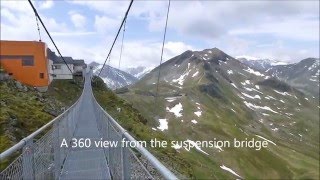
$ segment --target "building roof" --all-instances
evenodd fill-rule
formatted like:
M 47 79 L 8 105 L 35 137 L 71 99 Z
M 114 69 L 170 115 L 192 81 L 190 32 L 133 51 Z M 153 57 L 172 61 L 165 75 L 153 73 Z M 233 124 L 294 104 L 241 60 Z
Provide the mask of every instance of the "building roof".
M 73 64 L 74 61 L 72 57 L 65 57 L 61 58 L 63 57 L 59 57 L 54 61 L 52 62 L 55 64 L 59 64 L 64 63 L 64 59 L 66 63 L 69 64 Z
M 73 61 L 73 64 L 76 65 L 85 65 L 85 64 L 84 60 L 80 59 L 77 59 Z
M 51 51 L 48 47 L 47 49 L 47 56 L 50 60 L 54 61 L 58 58 L 56 54 L 54 53 L 56 52 Z
M 62 59 L 61 57 L 56 55 L 55 52 L 51 51 L 48 47 L 47 51 L 47 55 L 49 59 L 53 61 L 53 64 L 64 64 L 64 61 L 62 60 L 64 59 L 65 60 L 67 64 L 73 64 L 74 62 L 73 58 L 71 57 L 62 57 L 64 58 Z
M 51 51 L 48 47 L 47 50 L 47 55 L 49 59 L 53 61 L 53 64 L 64 64 L 64 63 L 63 59 L 64 59 L 65 60 L 67 64 L 82 65 L 86 65 L 84 61 L 85 60 L 80 59 L 74 60 L 72 57 L 66 56 L 62 59 L 61 57 L 56 55 L 55 52 Z

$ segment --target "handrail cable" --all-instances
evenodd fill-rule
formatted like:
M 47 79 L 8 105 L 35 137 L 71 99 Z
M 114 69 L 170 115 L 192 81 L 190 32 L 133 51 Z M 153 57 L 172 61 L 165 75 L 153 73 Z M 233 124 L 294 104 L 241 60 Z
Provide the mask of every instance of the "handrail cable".
M 110 49 L 106 59 L 105 60 L 103 65 L 102 68 L 101 68 L 99 73 L 98 75 L 99 77 L 101 73 L 106 63 L 106 62 L 108 59 L 114 46 L 117 39 L 124 23 L 127 17 L 133 2 L 133 0 L 131 0 L 129 6 L 127 10 L 120 26 L 117 33 L 115 38 Z
M 31 0 L 28 0 L 28 1 L 34 12 L 36 16 L 37 16 L 46 32 L 49 37 L 51 41 L 55 47 L 57 51 L 68 68 L 72 75 L 73 72 L 72 71 L 66 62 L 64 58 L 61 54 L 58 48 L 53 39 L 48 31 L 41 18 L 36 9 L 32 3 Z

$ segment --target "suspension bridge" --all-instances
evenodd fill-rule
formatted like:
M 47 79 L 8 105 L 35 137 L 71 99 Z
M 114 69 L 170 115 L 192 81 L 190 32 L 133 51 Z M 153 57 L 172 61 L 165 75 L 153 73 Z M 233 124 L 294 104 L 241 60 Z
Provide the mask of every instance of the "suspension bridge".
M 134 148 L 123 146 L 118 146 L 110 148 L 106 147 L 98 147 L 94 145 L 88 146 L 85 141 L 81 147 L 72 147 L 72 140 L 83 138 L 91 142 L 102 140 L 110 142 L 118 142 L 118 144 L 124 139 L 128 141 L 139 143 L 109 115 L 97 102 L 92 92 L 91 82 L 92 72 L 87 72 L 85 76 L 84 88 L 81 96 L 72 106 L 63 113 L 1 154 L 0 159 L 2 161 L 18 152 L 22 152 L 9 166 L 0 173 L 0 179 L 99 179 L 178 179 L 175 175 L 159 161 L 146 149 L 142 146 L 137 146 Z M 68 147 L 61 145 L 64 140 L 67 142 Z
M 91 82 L 92 80 L 92 71 L 83 70 L 83 76 L 85 80 L 82 94 L 78 100 L 67 110 L 7 150 L 0 154 L 0 162 L 16 157 L 0 174 L 0 180 L 15 179 L 178 179 L 175 175 L 146 149 L 142 146 L 129 147 L 120 145 L 123 140 L 137 144 L 139 143 L 106 112 L 97 102 L 92 92 Z M 119 69 L 120 65 L 126 23 L 128 14 L 134 0 L 131 0 L 108 54 L 98 75 L 98 77 L 106 64 L 108 60 L 122 28 L 123 27 L 121 50 L 119 62 Z M 28 0 L 35 14 L 39 33 L 39 37 L 41 42 L 40 30 L 38 22 L 39 21 L 62 59 L 72 74 L 70 69 L 32 2 Z M 119 145 L 113 147 L 97 147 L 92 143 L 100 141 L 114 142 Z M 160 68 L 162 61 L 170 4 L 169 0 L 161 53 Z M 158 77 L 157 89 L 158 94 L 158 88 L 159 78 Z M 74 147 L 75 142 L 78 147 Z

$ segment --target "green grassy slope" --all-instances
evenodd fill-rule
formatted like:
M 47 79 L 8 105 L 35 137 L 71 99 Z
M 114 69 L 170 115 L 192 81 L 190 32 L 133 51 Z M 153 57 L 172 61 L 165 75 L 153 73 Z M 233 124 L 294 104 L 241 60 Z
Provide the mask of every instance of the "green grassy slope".
M 82 91 L 82 79 L 77 79 L 75 80 L 55 80 L 51 83 L 47 92 L 41 93 L 35 90 L 31 87 L 25 87 L 22 89 L 17 88 L 15 80 L 8 80 L 0 81 L 0 101 L 1 105 L 0 112 L 0 153 L 7 149 L 45 124 L 63 111 L 62 108 L 66 108 L 74 103 L 80 95 Z M 9 160 L 1 163 L 1 169 L 5 167 Z
M 319 100 L 304 94 L 294 89 L 282 89 L 287 86 L 280 82 L 271 80 L 267 77 L 254 72 L 239 62 L 230 58 L 226 62 L 204 61 L 193 59 L 197 54 L 189 55 L 190 59 L 186 58 L 182 63 L 176 61 L 179 57 L 166 61 L 161 70 L 159 96 L 156 104 L 154 96 L 158 74 L 156 68 L 139 81 L 128 88 L 126 92 L 119 94 L 120 97 L 131 103 L 148 120 L 147 124 L 150 128 L 159 126 L 159 119 L 167 119 L 169 128 L 162 132 L 171 139 L 200 141 L 216 139 L 231 141 L 235 138 L 242 140 L 255 138 L 261 140 L 256 135 L 272 140 L 276 145 L 269 143 L 268 148 L 258 151 L 248 148 L 223 148 L 223 152 L 215 148 L 202 148 L 208 155 L 198 152 L 190 153 L 182 148 L 178 150 L 179 154 L 185 154 L 186 160 L 191 163 L 200 162 L 192 170 L 194 177 L 198 179 L 208 178 L 223 179 L 238 178 L 220 167 L 224 165 L 230 168 L 243 177 L 249 179 L 317 179 L 319 175 Z M 177 117 L 173 113 L 168 111 L 180 103 L 182 106 L 181 117 Z M 202 112 L 200 118 L 195 114 L 200 108 Z M 183 80 L 183 86 L 178 79 Z M 195 125 L 193 120 L 198 121 Z M 201 161 L 202 157 L 206 161 Z
M 319 176 L 318 165 L 319 160 L 317 138 L 317 126 L 312 127 L 312 125 L 307 117 L 315 116 L 314 111 L 310 111 L 310 113 L 303 118 L 302 113 L 296 114 L 294 118 L 298 123 L 293 127 L 289 127 L 292 133 L 298 133 L 302 126 L 308 127 L 309 131 L 304 134 L 304 139 L 305 145 L 302 145 L 298 137 L 288 138 L 284 133 L 289 130 L 285 128 L 278 134 L 270 133 L 269 129 L 256 123 L 255 117 L 250 113 L 241 104 L 239 99 L 229 94 L 234 104 L 233 106 L 230 101 L 226 103 L 218 103 L 212 98 L 201 93 L 194 89 L 186 90 L 187 96 L 179 97 L 179 102 L 183 103 L 183 118 L 176 118 L 170 113 L 165 112 L 165 107 L 171 105 L 162 98 L 155 107 L 154 102 L 154 97 L 137 94 L 133 92 L 120 95 L 125 99 L 133 103 L 135 108 L 139 109 L 144 116 L 148 117 L 148 124 L 151 128 L 159 126 L 154 119 L 155 108 L 160 118 L 167 118 L 169 123 L 169 131 L 164 132 L 166 136 L 172 139 L 183 140 L 187 139 L 196 140 L 210 140 L 214 138 L 231 141 L 235 137 L 241 140 L 252 138 L 257 134 L 261 135 L 276 142 L 277 146 L 269 145 L 268 149 L 257 151 L 251 149 L 241 148 L 225 148 L 223 152 L 218 152 L 214 149 L 202 149 L 211 155 L 207 157 L 198 151 L 192 155 L 185 151 L 180 151 L 186 155 L 185 160 L 189 162 L 200 161 L 201 157 L 205 159 L 204 163 L 199 163 L 193 170 L 194 176 L 198 179 L 214 177 L 220 179 L 229 174 L 221 170 L 219 166 L 224 164 L 237 172 L 241 172 L 241 175 L 247 178 L 257 178 L 272 177 L 278 179 L 299 178 L 309 178 L 313 179 Z M 193 102 L 201 102 L 201 108 L 204 113 L 201 118 L 197 118 L 193 113 L 197 108 Z M 269 117 L 278 123 L 285 121 L 278 116 Z M 191 119 L 196 119 L 198 124 L 191 123 Z M 231 106 L 237 113 L 230 111 Z M 227 178 L 235 178 L 231 176 Z M 182 123 L 180 119 L 184 120 Z
M 120 125 L 130 132 L 137 140 L 143 140 L 148 141 L 152 139 L 156 138 L 160 140 L 165 140 L 169 142 L 172 140 L 165 134 L 161 132 L 152 130 L 150 126 L 147 124 L 147 120 L 128 102 L 120 98 L 110 90 L 106 88 L 104 82 L 99 78 L 95 77 L 93 84 L 93 90 L 95 97 L 99 103 L 112 117 L 118 121 Z M 170 147 L 167 148 L 148 148 L 157 158 L 173 170 L 177 174 L 182 177 L 194 178 L 199 177 L 212 177 L 210 178 L 218 177 L 227 178 L 229 177 L 211 168 L 211 165 L 218 166 L 212 160 L 209 166 L 207 162 L 209 160 L 204 156 L 198 156 L 198 152 L 192 150 L 189 152 L 178 152 L 174 149 Z M 119 113 L 116 108 L 121 108 L 121 112 Z M 211 176 L 207 176 L 206 172 L 210 172 Z

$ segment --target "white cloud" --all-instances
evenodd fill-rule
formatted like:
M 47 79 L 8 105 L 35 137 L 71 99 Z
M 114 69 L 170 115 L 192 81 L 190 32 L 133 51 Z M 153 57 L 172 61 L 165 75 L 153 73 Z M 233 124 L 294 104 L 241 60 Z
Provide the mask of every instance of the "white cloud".
M 161 53 L 161 48 L 162 44 L 159 42 L 144 41 L 143 40 L 139 41 L 126 41 L 124 44 L 121 64 L 121 68 L 140 66 L 150 67 L 154 67 L 159 65 Z M 97 45 L 81 51 L 81 56 L 85 57 L 88 62 L 95 61 L 101 63 L 103 63 L 106 57 L 107 57 L 107 53 L 103 46 Z M 187 50 L 192 49 L 193 47 L 182 42 L 169 42 L 165 44 L 163 63 L 168 60 L 168 59 L 180 54 Z M 113 51 L 112 51 L 110 64 L 115 67 L 119 66 L 118 65 L 120 53 L 120 44 L 116 44 Z
M 283 37 L 295 39 L 298 38 L 316 39 L 314 31 L 317 31 L 319 23 L 319 8 L 319 2 L 288 2 L 266 1 L 261 1 L 257 2 L 253 1 L 190 1 L 175 1 L 172 3 L 169 21 L 169 27 L 176 29 L 179 32 L 184 33 L 189 36 L 191 36 L 214 39 L 218 37 L 227 36 L 229 31 L 236 29 L 240 29 L 245 32 L 246 31 L 253 32 L 256 30 L 265 31 Z M 295 27 L 295 32 L 291 33 L 287 31 Z M 296 35 L 296 33 L 303 34 L 307 34 L 306 31 L 312 35 Z
M 1 39 L 6 40 L 34 40 L 38 39 L 35 17 L 32 10 L 28 9 L 26 11 L 25 5 L 28 5 L 27 2 L 16 3 L 15 1 L 3 1 L 5 2 L 1 2 L 2 7 L 1 8 Z M 17 7 L 16 9 L 13 7 Z M 23 7 L 24 6 L 24 8 L 20 8 Z
M 119 16 L 119 15 L 123 16 L 129 4 L 129 1 L 84 1 L 74 0 L 72 1 L 68 1 L 69 3 L 77 5 L 82 5 L 94 10 L 99 11 L 99 13 L 102 13 L 106 15 L 113 16 Z
M 51 32 L 50 34 L 53 36 L 62 36 L 66 37 L 67 35 L 67 37 L 76 36 L 87 36 L 96 34 L 96 32 L 79 31 L 72 31 L 70 32 Z
M 120 24 L 120 20 L 115 19 L 107 16 L 103 16 L 95 15 L 95 17 L 94 26 L 97 32 L 105 34 L 111 30 L 115 30 Z
M 44 1 L 41 1 L 43 2 L 39 1 L 39 8 L 42 9 L 49 9 L 53 7 L 54 5 L 54 4 L 53 0 L 48 0 Z
M 310 48 L 312 44 L 308 47 L 296 48 L 285 40 L 292 39 L 298 42 L 295 46 L 301 46 L 300 42 L 305 41 L 318 42 L 319 34 L 315 31 L 319 29 L 317 2 L 305 2 L 247 1 L 240 2 L 216 1 L 172 1 L 169 19 L 169 29 L 164 51 L 164 61 L 189 49 L 196 50 L 200 44 L 203 48 L 209 48 L 216 47 L 233 56 L 243 54 L 266 58 L 292 60 L 296 60 L 311 56 L 317 56 L 318 47 Z M 77 58 L 84 58 L 87 62 L 94 61 L 104 62 L 117 29 L 129 4 L 129 1 L 68 1 L 73 9 L 81 4 L 86 11 L 86 15 L 68 9 L 72 24 L 65 19 L 59 19 L 53 14 L 45 16 L 41 16 L 64 56 L 73 56 Z M 163 31 L 167 5 L 167 1 L 135 1 L 129 14 L 128 27 L 124 46 L 122 67 L 135 66 L 157 66 L 160 60 L 161 46 L 161 38 L 157 38 Z M 1 39 L 28 40 L 37 40 L 38 37 L 34 15 L 27 2 L 3 1 L 1 5 Z M 120 50 L 120 44 L 118 39 L 111 58 L 111 64 L 117 66 Z M 271 35 L 275 38 L 265 41 L 258 38 L 249 38 L 245 37 L 255 35 L 264 36 L 264 34 Z M 42 39 L 51 47 L 51 43 L 42 29 Z M 35 4 L 38 8 L 45 5 L 37 1 Z M 139 28 L 135 25 L 139 20 Z M 146 30 L 147 36 L 142 35 Z M 90 18 L 95 21 L 91 23 Z
M 286 38 L 305 41 L 315 41 L 319 40 L 319 20 L 317 19 L 311 19 L 308 17 L 298 17 L 296 18 L 287 18 L 281 21 L 275 22 L 270 22 L 262 23 L 258 25 L 250 27 L 247 27 L 230 31 L 230 34 L 235 35 L 243 35 L 264 34 L 268 34 L 273 35 L 279 38 Z
M 164 60 L 167 60 L 175 56 L 179 55 L 188 50 L 198 50 L 196 49 L 190 45 L 186 44 L 182 42 L 176 42 L 170 41 L 166 43 L 165 42 L 164 56 Z
M 29 12 L 33 13 L 33 12 L 28 2 L 26 1 L 1 1 L 1 11 L 3 7 L 4 8 L 7 8 L 5 9 L 16 11 L 18 13 L 24 12 L 23 13 Z M 2 12 L 1 13 L 2 15 Z
M 69 14 L 71 20 L 75 27 L 80 29 L 84 29 L 86 25 L 87 21 L 86 17 L 82 15 L 81 14 L 74 11 L 70 11 Z
M 6 19 L 10 22 L 14 23 L 16 19 L 15 15 L 12 13 L 11 12 L 11 11 L 5 8 L 1 8 L 1 17 Z

